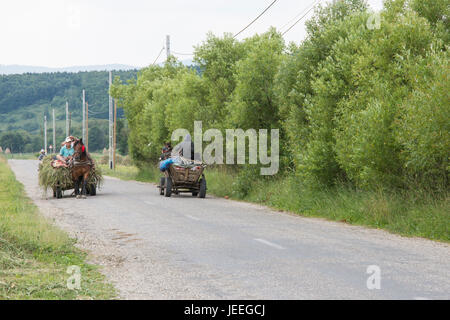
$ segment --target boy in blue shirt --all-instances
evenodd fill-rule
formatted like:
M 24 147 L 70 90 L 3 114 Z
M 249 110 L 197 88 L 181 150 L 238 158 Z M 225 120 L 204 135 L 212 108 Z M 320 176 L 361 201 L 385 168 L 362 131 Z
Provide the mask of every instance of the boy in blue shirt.
M 57 159 L 64 161 L 66 161 L 68 157 L 72 156 L 74 154 L 74 150 L 72 146 L 72 140 L 69 138 L 71 137 L 67 137 L 64 145 L 60 150 L 60 152 L 58 156 L 57 154 Z

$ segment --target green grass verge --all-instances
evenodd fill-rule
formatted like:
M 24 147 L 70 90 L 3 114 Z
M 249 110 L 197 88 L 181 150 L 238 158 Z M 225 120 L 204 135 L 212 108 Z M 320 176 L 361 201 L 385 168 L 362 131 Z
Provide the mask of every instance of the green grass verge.
M 115 170 L 109 169 L 108 165 L 102 164 L 98 166 L 100 166 L 103 175 L 115 177 L 124 180 L 132 180 L 144 182 L 151 182 L 158 183 L 159 179 L 162 175 L 156 165 L 147 167 L 146 169 L 140 169 L 135 166 L 130 166 L 116 165 Z
M 406 236 L 414 236 L 449 242 L 450 240 L 450 205 L 448 196 L 442 196 L 435 198 L 427 194 L 388 192 L 390 191 L 357 191 L 343 186 L 325 190 L 305 190 L 292 177 L 272 183 L 265 181 L 256 183 L 256 185 L 244 199 L 264 204 L 278 209 L 295 212 L 304 216 L 319 217 L 337 221 L 383 229 Z
M 235 171 L 226 167 L 206 168 L 205 174 L 208 186 L 208 193 L 237 200 L 242 200 L 265 205 L 278 210 L 287 211 L 310 217 L 319 217 L 336 221 L 382 229 L 406 236 L 414 236 L 448 242 L 450 241 L 450 203 L 448 194 L 436 196 L 425 192 L 415 192 L 403 193 L 383 191 L 357 191 L 343 186 L 324 190 L 307 190 L 299 182 L 298 178 L 291 176 L 240 182 Z M 151 165 L 143 170 L 133 166 L 118 166 L 114 172 L 106 166 L 102 166 L 103 174 L 126 180 L 133 180 L 158 183 L 161 176 L 156 165 Z M 236 192 L 236 185 L 240 183 L 248 184 L 249 191 L 244 195 Z
M 98 271 L 98 267 L 85 263 L 86 254 L 74 246 L 74 240 L 69 238 L 67 234 L 49 223 L 44 217 L 40 215 L 36 206 L 25 195 L 23 187 L 15 178 L 4 157 L 0 157 L 0 299 L 110 299 L 116 297 L 114 288 L 105 282 L 104 276 Z M 68 266 L 78 266 L 81 271 L 81 288 L 77 290 L 72 290 L 67 287 L 67 281 L 71 275 L 67 273 Z

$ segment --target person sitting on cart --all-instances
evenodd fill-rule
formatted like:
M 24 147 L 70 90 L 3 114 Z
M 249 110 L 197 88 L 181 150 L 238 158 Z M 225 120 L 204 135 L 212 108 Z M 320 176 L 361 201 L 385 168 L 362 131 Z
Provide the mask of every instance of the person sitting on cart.
M 190 134 L 187 134 L 182 142 L 175 146 L 171 154 L 173 156 L 180 156 L 188 159 L 193 160 L 195 159 L 194 154 L 194 144 L 191 138 Z
M 58 161 L 59 160 L 66 161 L 70 159 L 73 155 L 74 154 L 74 150 L 72 144 L 73 141 L 72 141 L 71 137 L 67 137 L 65 140 L 63 145 L 61 149 L 60 148 L 60 152 L 57 156 Z
M 161 151 L 161 155 L 159 160 L 164 160 L 168 159 L 171 155 L 172 149 L 171 143 L 170 142 L 166 142 L 164 146 Z
M 171 152 L 173 148 L 172 147 L 171 142 L 166 142 L 163 148 L 162 149 L 162 153 L 164 153 Z

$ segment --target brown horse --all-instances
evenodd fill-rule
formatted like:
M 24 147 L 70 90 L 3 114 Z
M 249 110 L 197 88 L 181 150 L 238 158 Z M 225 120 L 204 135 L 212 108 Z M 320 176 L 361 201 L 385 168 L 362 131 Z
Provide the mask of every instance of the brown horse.
M 83 143 L 82 139 L 80 139 L 75 141 L 73 148 L 74 148 L 73 161 L 73 166 L 71 170 L 72 174 L 72 178 L 74 182 L 75 188 L 75 195 L 79 198 L 86 198 L 86 186 L 91 169 L 92 169 L 93 163 L 89 156 L 87 155 L 86 148 Z M 82 183 L 81 196 L 79 190 L 80 182 Z

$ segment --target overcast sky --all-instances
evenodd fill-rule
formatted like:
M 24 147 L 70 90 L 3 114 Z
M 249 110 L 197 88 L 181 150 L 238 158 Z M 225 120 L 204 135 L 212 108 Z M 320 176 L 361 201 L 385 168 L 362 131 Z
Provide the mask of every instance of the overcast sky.
M 154 61 L 164 44 L 166 34 L 170 34 L 172 51 L 191 53 L 194 46 L 202 42 L 209 30 L 219 36 L 226 32 L 237 33 L 274 0 L 172 0 L 168 1 L 134 0 L 0 0 L 0 64 L 14 64 L 56 67 L 62 67 L 78 65 L 98 65 L 118 63 L 140 67 L 148 65 Z M 289 27 L 285 25 L 306 8 L 313 4 L 316 0 L 278 0 L 260 19 L 238 37 L 240 39 L 264 32 L 271 26 L 283 31 Z M 285 35 L 285 41 L 300 42 L 305 36 L 303 20 Z M 377 11 L 382 7 L 382 0 L 369 0 L 371 7 Z M 158 61 L 166 59 L 164 52 Z M 182 60 L 190 57 L 179 56 Z

